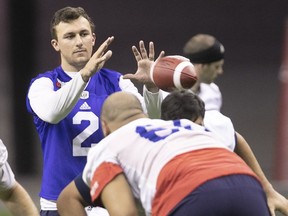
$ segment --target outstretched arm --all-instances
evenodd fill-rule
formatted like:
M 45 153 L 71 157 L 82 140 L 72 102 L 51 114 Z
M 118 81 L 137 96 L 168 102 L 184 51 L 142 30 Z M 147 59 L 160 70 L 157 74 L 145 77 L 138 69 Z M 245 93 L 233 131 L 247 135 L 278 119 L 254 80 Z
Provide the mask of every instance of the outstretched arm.
M 139 41 L 139 50 L 136 46 L 132 46 L 132 51 L 134 55 L 138 67 L 136 73 L 134 74 L 131 73 L 123 75 L 123 79 L 129 79 L 134 80 L 143 84 L 144 84 L 143 91 L 143 95 L 148 114 L 150 118 L 160 118 L 160 108 L 163 98 L 162 91 L 159 91 L 159 88 L 155 85 L 151 79 L 150 75 L 150 71 L 151 67 L 154 62 L 155 54 L 154 47 L 154 43 L 152 42 L 149 43 L 149 52 L 148 54 L 143 41 Z M 165 55 L 163 50 L 159 55 L 156 61 Z
M 106 40 L 102 44 L 93 55 L 82 70 L 73 78 L 58 90 L 56 92 L 54 89 L 54 85 L 50 79 L 43 77 L 38 79 L 34 81 L 29 90 L 28 95 L 29 100 L 31 107 L 36 114 L 44 121 L 54 124 L 56 124 L 66 117 L 72 110 L 79 99 L 83 91 L 86 86 L 89 79 L 98 71 L 102 68 L 105 63 L 109 60 L 112 55 L 112 51 L 108 50 L 107 52 L 108 47 L 114 39 L 114 37 L 110 37 Z
M 288 200 L 283 196 L 275 190 L 266 177 L 259 164 L 249 145 L 246 141 L 243 136 L 238 133 L 236 133 L 237 139 L 237 144 L 235 149 L 235 153 L 237 153 L 246 163 L 256 174 L 260 180 L 262 184 L 267 197 L 267 202 L 272 216 L 275 216 L 275 211 L 278 211 L 282 213 L 287 216 L 288 216 Z
M 5 205 L 13 215 L 18 216 L 26 215 L 33 216 L 39 216 L 39 212 L 36 206 L 27 192 L 17 181 L 15 185 L 13 188 L 6 190 L 1 191 L 0 194 L 1 199 Z

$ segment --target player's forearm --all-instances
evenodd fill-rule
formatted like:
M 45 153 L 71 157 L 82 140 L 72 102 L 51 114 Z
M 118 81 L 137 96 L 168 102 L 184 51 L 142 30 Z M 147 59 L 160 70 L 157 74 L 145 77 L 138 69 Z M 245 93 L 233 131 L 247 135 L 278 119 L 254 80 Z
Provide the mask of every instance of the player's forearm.
M 237 153 L 246 163 L 254 172 L 258 177 L 260 180 L 265 191 L 269 191 L 272 187 L 272 186 L 266 177 L 254 154 L 252 150 L 244 138 L 238 133 L 237 134 L 237 144 L 235 149 L 235 153 Z
M 257 175 L 261 182 L 264 190 L 266 194 L 268 205 L 271 213 L 273 213 L 278 210 L 279 211 L 283 213 L 284 215 L 288 215 L 288 203 L 287 199 L 276 191 L 275 190 L 270 182 L 269 182 L 261 168 L 257 160 L 248 144 L 243 137 L 239 134 L 237 134 L 238 143 L 236 146 L 235 151 L 248 165 L 255 173 Z
M 151 83 L 147 84 L 149 83 L 145 84 L 146 89 L 150 92 L 155 93 L 159 92 L 159 89 L 155 84 Z

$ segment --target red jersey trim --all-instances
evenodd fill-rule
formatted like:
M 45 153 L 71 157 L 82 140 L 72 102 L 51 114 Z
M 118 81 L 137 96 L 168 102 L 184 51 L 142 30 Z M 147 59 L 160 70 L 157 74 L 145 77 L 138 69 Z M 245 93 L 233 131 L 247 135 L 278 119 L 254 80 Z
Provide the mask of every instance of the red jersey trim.
M 156 193 L 152 203 L 152 215 L 166 215 L 184 198 L 196 188 L 207 181 L 216 178 L 227 175 L 241 174 L 245 174 L 253 176 L 258 179 L 254 173 L 238 155 L 225 149 L 219 148 L 210 148 L 206 149 L 198 150 L 182 154 L 177 156 L 167 163 L 161 171 L 157 180 Z
M 91 183 L 91 187 L 90 194 L 93 202 L 98 198 L 103 189 L 108 183 L 114 179 L 114 177 L 123 172 L 122 168 L 118 165 L 110 162 L 104 162 L 97 168 L 93 174 L 93 177 Z

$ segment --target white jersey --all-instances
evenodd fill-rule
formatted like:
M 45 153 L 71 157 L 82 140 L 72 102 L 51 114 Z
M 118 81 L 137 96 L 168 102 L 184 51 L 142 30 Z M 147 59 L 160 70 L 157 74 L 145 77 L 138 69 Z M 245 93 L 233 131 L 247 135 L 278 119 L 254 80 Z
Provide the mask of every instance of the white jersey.
M 16 183 L 13 171 L 11 169 L 7 161 L 8 157 L 8 153 L 6 148 L 1 139 L 0 140 L 0 192 L 4 190 L 11 189 L 15 184 Z
M 218 148 L 227 150 L 228 149 L 216 135 L 203 127 L 185 119 L 170 121 L 166 121 L 154 119 L 142 118 L 129 123 L 115 131 L 105 138 L 97 145 L 89 151 L 86 165 L 82 176 L 85 183 L 91 186 L 91 193 L 92 199 L 99 196 L 103 188 L 111 179 L 114 165 L 121 167 L 131 186 L 134 196 L 142 202 L 143 207 L 146 211 L 148 216 L 151 212 L 151 204 L 156 192 L 156 185 L 158 176 L 163 166 L 173 158 L 184 153 L 196 150 L 203 149 Z M 101 175 L 103 181 L 90 185 L 96 175 Z M 111 169 L 107 169 L 107 164 L 111 165 Z M 103 177 L 103 171 L 105 174 Z
M 204 126 L 211 131 L 217 133 L 218 136 L 222 139 L 224 144 L 232 151 L 234 151 L 236 143 L 236 136 L 234 127 L 232 122 L 231 119 L 224 115 L 220 112 L 216 110 L 206 110 L 205 113 L 204 122 Z
M 204 101 L 205 105 L 205 110 L 216 110 L 220 111 L 222 106 L 222 95 L 218 86 L 214 83 L 209 84 L 201 83 L 199 92 L 197 92 L 197 95 Z
M 220 112 L 222 105 L 222 95 L 220 90 L 218 86 L 214 83 L 207 84 L 205 83 L 200 83 L 199 91 L 196 93 L 202 100 L 205 104 L 205 110 L 216 110 Z M 169 93 L 162 90 L 161 90 L 163 98 L 165 98 Z
M 235 130 L 232 122 L 231 119 L 221 113 L 220 110 L 222 106 L 222 95 L 218 86 L 214 83 L 209 84 L 201 83 L 200 86 L 200 91 L 198 92 L 198 96 L 202 99 L 205 104 L 205 110 L 204 125 L 210 130 L 216 133 L 225 140 L 225 144 L 226 142 L 228 147 L 233 151 L 234 151 L 236 143 Z
M 101 207 L 89 207 L 91 206 L 85 208 L 85 209 L 87 216 L 109 216 L 109 214 L 107 210 Z

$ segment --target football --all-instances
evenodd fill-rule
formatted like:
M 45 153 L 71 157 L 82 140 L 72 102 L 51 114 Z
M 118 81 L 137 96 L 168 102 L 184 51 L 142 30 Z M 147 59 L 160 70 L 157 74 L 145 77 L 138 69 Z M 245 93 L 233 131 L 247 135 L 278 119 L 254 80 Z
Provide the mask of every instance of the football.
M 170 92 L 176 89 L 190 89 L 194 85 L 197 80 L 197 75 L 194 66 L 190 61 L 190 60 L 182 56 L 178 55 L 169 55 L 171 56 L 166 56 L 156 60 L 151 66 L 150 75 L 151 79 L 155 84 L 159 88 L 165 91 Z

